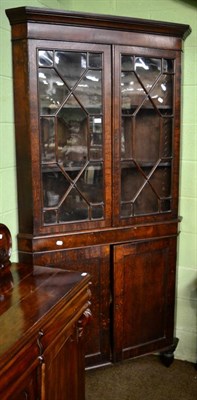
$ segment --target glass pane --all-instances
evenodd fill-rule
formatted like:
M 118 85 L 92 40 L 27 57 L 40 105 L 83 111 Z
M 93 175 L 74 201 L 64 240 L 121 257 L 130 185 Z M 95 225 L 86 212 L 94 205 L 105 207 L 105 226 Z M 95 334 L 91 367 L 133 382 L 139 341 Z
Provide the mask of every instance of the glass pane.
M 133 203 L 124 203 L 122 204 L 121 205 L 121 209 L 120 214 L 121 212 L 121 217 L 129 217 L 133 216 Z
M 101 68 L 102 66 L 102 54 L 100 53 L 89 53 L 89 68 Z
M 85 53 L 66 51 L 56 51 L 55 54 L 55 65 L 59 73 L 70 88 L 71 88 L 75 85 L 82 75 L 86 69 L 87 65 L 87 54 Z
M 89 158 L 91 162 L 92 161 L 101 160 L 103 157 L 103 150 L 101 146 L 93 146 L 95 147 L 91 147 L 90 150 Z
M 57 223 L 57 212 L 54 210 L 47 210 L 49 211 L 44 211 L 44 224 L 52 224 Z
M 121 200 L 124 201 L 129 201 L 133 200 L 136 196 L 141 187 L 143 186 L 146 181 L 145 177 L 140 172 L 133 163 L 125 164 L 122 163 L 121 172 Z
M 123 70 L 126 71 L 130 71 L 134 69 L 134 57 L 130 55 L 122 55 L 121 58 L 121 68 L 123 72 Z
M 58 167 L 54 168 L 55 170 L 54 172 L 50 171 L 51 172 L 47 172 L 47 167 L 46 167 L 44 168 L 43 169 L 42 177 L 43 187 L 43 195 L 44 207 L 57 207 L 70 185 L 70 184 L 63 174 L 59 171 Z
M 171 210 L 171 200 L 167 199 L 166 199 L 164 200 L 163 200 L 160 202 L 161 206 L 160 205 L 161 209 L 161 212 L 166 212 Z
M 103 138 L 102 125 L 102 117 L 96 117 L 92 116 L 94 117 L 90 117 L 90 132 L 91 136 L 90 143 L 90 160 L 95 160 L 102 159 L 103 155 L 103 151 L 102 142 Z
M 157 168 L 154 172 L 150 179 L 150 182 L 153 187 L 157 193 L 160 198 L 167 197 L 169 197 L 171 193 L 171 171 L 170 164 L 168 167 L 162 166 Z
M 133 123 L 134 119 L 131 117 L 122 117 L 121 134 L 121 145 L 120 143 L 121 149 L 121 157 L 122 159 L 126 158 L 126 159 L 134 157 L 133 156 Z
M 103 206 L 95 206 L 93 207 L 92 208 L 92 219 L 99 219 L 103 218 L 104 214 Z
M 93 116 L 91 117 L 90 118 L 90 123 L 91 141 L 91 146 L 102 145 L 102 138 L 103 134 L 102 129 L 102 117 L 98 116 Z
M 55 136 L 54 131 L 55 133 L 54 126 L 54 118 L 52 117 L 42 117 L 40 120 L 41 141 L 41 151 L 42 161 L 45 162 L 55 162 L 56 160 L 55 145 Z
M 88 151 L 87 144 L 87 138 L 88 122 L 87 115 L 84 111 L 79 105 L 79 103 L 75 100 L 74 96 L 70 96 L 68 100 L 58 114 L 57 137 L 59 153 L 59 160 L 64 164 L 65 168 L 73 166 L 73 164 L 84 165 L 86 161 Z
M 137 78 L 133 72 L 122 72 L 121 75 L 121 84 L 122 106 L 122 112 L 123 114 L 128 113 L 132 114 L 136 108 L 140 105 L 145 98 L 146 94 L 143 88 L 139 82 Z
M 65 200 L 60 208 L 59 213 L 59 218 L 60 222 L 76 221 L 83 220 L 87 220 L 88 218 L 88 205 L 80 195 L 78 191 L 74 188 L 73 188 Z
M 147 182 L 143 189 L 140 193 L 138 197 L 136 199 L 134 203 L 134 215 L 141 215 L 146 214 L 157 213 L 159 210 L 159 206 L 158 199 L 156 195 L 148 183 Z
M 54 69 L 40 68 L 38 72 L 39 80 L 39 92 L 40 110 L 40 114 L 55 114 L 59 108 L 63 101 L 67 96 L 69 92 L 67 88 L 64 83 L 58 75 Z
M 68 174 L 68 178 L 72 184 L 73 183 L 76 181 L 77 181 L 77 177 L 81 174 L 81 169 L 78 164 L 77 161 L 76 163 L 72 163 L 74 164 L 69 168 L 65 168 L 65 172 L 67 176 Z
M 142 107 L 136 115 L 135 128 L 135 132 L 133 136 L 133 145 L 134 149 L 133 150 L 135 159 L 141 162 L 149 162 L 153 163 L 159 158 L 160 154 L 160 122 L 161 118 L 158 114 L 153 108 L 149 109 L 142 109 Z
M 102 76 L 101 71 L 93 70 L 89 70 L 77 86 L 77 87 L 74 92 L 77 97 L 85 109 L 91 114 L 95 114 L 101 113 L 102 107 Z
M 170 59 L 163 59 L 163 72 L 172 73 L 174 72 L 174 61 Z
M 172 101 L 173 99 L 172 94 L 173 96 L 172 89 L 173 85 L 172 84 L 172 76 L 170 75 L 162 75 L 159 80 L 150 94 L 156 106 L 159 108 L 167 107 L 172 109 Z M 171 109 L 170 112 L 172 113 Z
M 41 50 L 39 50 L 38 53 L 38 62 L 39 66 L 48 67 L 54 66 L 53 65 L 53 51 Z
M 138 76 L 142 82 L 147 91 L 149 91 L 155 81 L 158 77 L 161 72 L 161 59 L 152 58 L 140 57 L 136 57 L 135 60 L 134 68 Z
M 89 163 L 85 170 L 77 182 L 77 186 L 83 195 L 85 199 L 87 199 L 88 203 L 93 203 L 91 204 L 103 202 L 103 167 L 102 163 Z

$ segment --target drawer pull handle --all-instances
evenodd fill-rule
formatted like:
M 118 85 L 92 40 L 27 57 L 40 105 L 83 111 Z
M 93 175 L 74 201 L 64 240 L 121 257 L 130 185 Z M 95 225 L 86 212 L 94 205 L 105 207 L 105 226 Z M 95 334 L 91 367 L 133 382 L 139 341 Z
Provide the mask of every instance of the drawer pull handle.
M 38 358 L 41 364 L 44 362 L 44 358 L 43 354 L 44 348 L 43 350 L 43 345 L 41 341 L 42 338 L 44 334 L 43 330 L 41 329 L 38 334 L 37 343 L 39 350 L 39 354 Z

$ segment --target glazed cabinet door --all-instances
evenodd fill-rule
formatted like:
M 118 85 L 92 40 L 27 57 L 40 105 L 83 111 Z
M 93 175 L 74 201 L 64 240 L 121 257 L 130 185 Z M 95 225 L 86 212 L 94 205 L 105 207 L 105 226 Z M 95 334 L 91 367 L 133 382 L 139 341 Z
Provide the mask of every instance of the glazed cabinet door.
M 34 262 L 43 265 L 48 264 L 69 270 L 74 270 L 89 273 L 91 278 L 91 284 L 90 288 L 91 292 L 91 306 L 92 318 L 91 323 L 86 326 L 86 339 L 84 344 L 86 357 L 86 366 L 89 366 L 109 362 L 110 358 L 110 309 L 111 305 L 110 300 L 110 249 L 108 245 L 103 246 L 98 246 L 86 247 L 54 252 L 39 254 L 35 256 Z
M 114 90 L 115 96 L 114 111 L 114 147 L 115 151 L 114 160 L 114 225 L 122 225 L 138 222 L 172 219 L 177 217 L 178 177 L 179 144 L 179 104 L 180 56 L 178 52 L 125 46 L 114 46 Z
M 167 239 L 157 239 L 148 241 L 118 245 L 114 247 L 114 360 L 120 360 L 148 353 L 165 347 L 173 343 L 173 338 L 174 305 L 175 283 L 176 237 Z
M 19 73 L 25 81 L 24 87 L 15 84 L 15 97 L 25 97 L 30 107 L 30 121 L 29 138 L 25 129 L 26 122 L 16 104 L 16 123 L 20 128 L 20 136 L 17 141 L 18 178 L 23 184 L 19 192 L 19 203 L 23 204 L 19 218 L 22 233 L 29 231 L 30 217 L 33 213 L 34 217 L 33 221 L 35 233 L 49 234 L 77 230 L 104 227 L 109 226 L 111 222 L 111 176 L 110 172 L 111 164 L 111 86 L 110 82 L 111 66 L 111 53 L 110 46 L 67 42 L 41 41 L 29 41 L 27 45 L 28 61 L 28 66 L 22 70 L 15 68 L 14 77 L 15 82 L 19 82 Z M 24 53 L 24 44 L 14 42 L 14 61 L 27 62 Z M 28 91 L 24 88 L 28 85 Z

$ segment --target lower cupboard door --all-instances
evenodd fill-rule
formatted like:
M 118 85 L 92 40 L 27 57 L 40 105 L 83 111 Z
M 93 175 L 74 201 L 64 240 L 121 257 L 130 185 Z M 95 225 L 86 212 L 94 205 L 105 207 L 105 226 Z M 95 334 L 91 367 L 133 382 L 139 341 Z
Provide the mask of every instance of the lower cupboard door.
M 176 238 L 162 239 L 143 241 L 136 243 L 130 243 L 114 246 L 113 256 L 114 258 L 113 283 L 114 287 L 114 300 L 113 311 L 114 315 L 113 338 L 114 347 L 113 350 L 113 357 L 114 361 L 130 358 L 155 351 L 171 345 L 173 341 L 175 285 L 176 251 Z
M 44 354 L 44 363 L 42 364 L 41 395 L 41 400 L 85 400 L 85 382 L 83 354 L 80 347 L 81 345 L 76 332 L 74 327 L 73 330 L 67 337 L 65 341 L 61 343 L 61 338 L 60 343 L 57 341 L 50 347 L 50 351 Z
M 92 284 L 90 288 L 92 294 L 90 307 L 93 317 L 90 324 L 88 324 L 85 330 L 85 343 L 86 365 L 87 367 L 105 363 L 110 361 L 110 249 L 108 245 L 102 245 L 100 246 L 95 246 L 72 249 L 61 251 L 48 252 L 46 261 L 45 255 L 39 254 L 37 258 L 33 261 L 38 264 L 43 265 L 48 264 L 69 270 L 87 272 L 90 274 Z
M 35 368 L 23 379 L 21 376 L 20 382 L 17 380 L 15 380 L 14 384 L 6 388 L 6 391 L 0 394 L 0 399 L 3 400 L 31 400 L 40 399 L 39 394 L 40 393 L 37 376 L 38 376 L 38 372 L 37 368 Z

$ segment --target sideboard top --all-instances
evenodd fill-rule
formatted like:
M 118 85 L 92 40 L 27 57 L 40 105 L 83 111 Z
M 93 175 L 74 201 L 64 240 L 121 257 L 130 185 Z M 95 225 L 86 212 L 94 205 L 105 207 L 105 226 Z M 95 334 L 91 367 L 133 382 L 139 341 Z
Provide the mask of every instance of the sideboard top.
M 19 8 L 7 9 L 6 13 L 11 25 L 12 25 L 30 22 L 41 23 L 66 25 L 73 26 L 84 26 L 98 28 L 102 28 L 111 30 L 130 31 L 149 34 L 156 34 L 179 37 L 185 40 L 191 31 L 190 25 L 169 22 L 149 20 L 129 17 L 96 14 L 72 11 L 55 10 L 46 8 L 24 7 L 17 7 Z
M 16 349 L 19 350 L 19 340 L 20 346 L 24 346 L 31 332 L 38 333 L 40 324 L 44 325 L 45 317 L 50 314 L 50 318 L 54 317 L 59 312 L 59 308 L 63 306 L 66 311 L 66 306 L 71 300 L 74 304 L 74 299 L 89 282 L 89 276 L 86 272 L 70 271 L 52 267 L 33 265 L 28 265 L 21 263 L 12 263 L 10 269 L 2 277 L 0 273 L 0 295 L 1 299 L 0 306 L 0 324 L 1 328 L 0 343 L 0 370 L 6 361 L 14 353 Z M 68 318 L 71 319 L 71 314 L 68 314 Z M 75 306 L 72 306 L 73 311 Z M 80 295 L 83 300 L 85 299 Z

